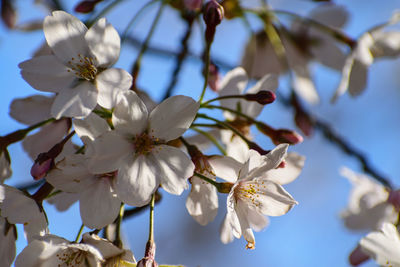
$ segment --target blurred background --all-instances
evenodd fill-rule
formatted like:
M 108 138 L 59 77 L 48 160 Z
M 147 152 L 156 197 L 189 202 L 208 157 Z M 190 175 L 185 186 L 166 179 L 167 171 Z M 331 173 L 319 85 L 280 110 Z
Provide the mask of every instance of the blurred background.
M 256 250 L 245 250 L 246 243 L 243 238 L 225 246 L 219 240 L 219 229 L 226 211 L 226 195 L 219 194 L 220 204 L 218 215 L 212 223 L 204 227 L 196 223 L 187 212 L 185 206 L 188 190 L 180 196 L 169 195 L 161 189 L 163 199 L 155 208 L 155 239 L 157 246 L 156 260 L 162 264 L 182 264 L 189 267 L 246 266 L 349 266 L 347 258 L 365 232 L 353 232 L 345 228 L 339 214 L 347 205 L 351 184 L 339 174 L 340 167 L 346 166 L 357 172 L 361 172 L 359 161 L 345 154 L 335 145 L 327 141 L 317 129 L 311 138 L 305 138 L 303 143 L 290 147 L 290 151 L 294 151 L 307 157 L 301 177 L 285 187 L 299 203 L 287 215 L 270 219 L 270 224 L 263 232 L 256 233 Z M 379 60 L 371 66 L 365 93 L 354 99 L 345 94 L 333 106 L 329 101 L 340 80 L 340 73 L 328 69 L 316 63 L 311 66 L 315 83 L 321 98 L 321 104 L 306 107 L 318 118 L 329 123 L 337 133 L 365 155 L 373 167 L 399 187 L 400 166 L 398 154 L 400 150 L 400 60 Z M 38 93 L 21 78 L 17 65 L 30 57 L 45 39 L 42 31 L 25 32 L 9 30 L 1 23 L 0 28 L 1 89 L 0 106 L 0 135 L 5 135 L 24 126 L 8 116 L 9 106 L 14 98 L 24 97 Z M 350 14 L 350 19 L 343 30 L 354 39 L 374 25 L 387 21 L 395 9 L 400 8 L 400 1 L 359 0 L 347 1 L 341 0 L 334 3 L 344 5 Z M 241 20 L 223 20 L 218 27 L 211 55 L 233 66 L 239 66 L 244 47 L 250 36 Z M 138 87 L 146 91 L 155 101 L 161 101 L 175 64 L 174 56 L 160 56 L 148 53 L 144 56 L 142 69 L 138 78 Z M 150 44 L 173 51 L 179 51 L 181 38 L 185 30 L 185 26 L 176 10 L 166 7 Z M 74 240 L 81 224 L 78 204 L 73 205 L 67 212 L 57 212 L 52 205 L 45 204 L 51 233 Z M 148 235 L 148 210 L 123 222 L 123 232 L 127 243 L 137 259 L 142 258 Z M 198 100 L 203 83 L 202 62 L 190 57 L 185 62 L 174 93 L 188 95 Z M 15 186 L 31 182 L 30 169 L 32 162 L 18 143 L 9 147 L 12 162 L 13 176 L 5 183 Z M 259 119 L 276 128 L 295 129 L 292 110 L 277 101 L 264 109 Z M 147 1 L 126 1 L 122 2 L 105 16 L 120 33 L 124 30 L 129 20 Z M 34 1 L 16 0 L 15 5 L 18 11 L 17 24 L 43 19 L 48 12 Z M 292 11 L 304 16 L 320 3 L 304 0 L 276 0 L 268 2 L 272 8 Z M 158 3 L 151 6 L 129 32 L 130 36 L 144 41 L 158 7 Z M 117 66 L 129 71 L 138 53 L 138 48 L 124 42 Z M 202 33 L 204 29 L 196 25 L 190 41 L 190 50 L 199 56 L 203 48 Z M 66 10 L 82 20 L 88 19 L 87 15 L 74 13 L 73 9 L 77 1 L 61 1 Z M 254 131 L 257 142 L 265 148 L 272 148 L 272 143 L 265 137 Z M 27 245 L 20 226 L 17 243 L 17 254 Z M 287 93 L 287 82 L 282 78 L 279 90 Z M 215 92 L 207 91 L 205 99 L 216 97 Z M 96 10 L 101 10 L 109 1 L 103 1 Z M 376 266 L 370 261 L 362 266 Z M 244 1 L 250 5 L 259 1 Z M 222 75 L 228 70 L 220 68 Z M 256 21 L 250 16 L 250 22 Z

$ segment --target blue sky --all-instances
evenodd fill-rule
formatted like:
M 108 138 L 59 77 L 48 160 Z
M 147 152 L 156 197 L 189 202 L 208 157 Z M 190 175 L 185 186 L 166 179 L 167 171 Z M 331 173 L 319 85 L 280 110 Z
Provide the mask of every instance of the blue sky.
M 219 228 L 226 210 L 225 205 L 226 196 L 220 195 L 220 208 L 217 218 L 205 227 L 198 225 L 188 214 L 185 208 L 186 192 L 181 196 L 172 196 L 163 191 L 163 201 L 155 208 L 155 238 L 157 245 L 156 259 L 160 263 L 181 264 L 206 267 L 223 266 L 348 266 L 347 259 L 349 253 L 364 234 L 351 232 L 345 228 L 339 217 L 340 211 L 346 207 L 350 184 L 338 174 L 339 167 L 346 165 L 356 171 L 360 171 L 359 163 L 325 140 L 318 131 L 313 137 L 289 149 L 306 156 L 306 164 L 300 178 L 285 187 L 299 203 L 287 215 L 271 219 L 270 225 L 260 233 L 256 233 L 256 251 L 246 251 L 243 238 L 225 246 L 219 240 Z M 317 86 L 322 99 L 321 104 L 311 108 L 314 114 L 333 125 L 335 130 L 366 155 L 374 166 L 395 184 L 399 185 L 400 166 L 398 160 L 400 128 L 398 124 L 400 113 L 400 80 L 398 76 L 400 64 L 398 60 L 379 61 L 371 67 L 368 87 L 365 93 L 355 100 L 345 95 L 334 106 L 328 102 L 339 81 L 340 75 L 318 65 L 313 66 Z M 38 93 L 20 77 L 18 63 L 31 57 L 32 52 L 45 40 L 42 32 L 26 33 L 9 31 L 0 25 L 0 47 L 1 69 L 0 76 L 2 95 L 0 99 L 0 136 L 23 127 L 8 116 L 8 109 L 12 99 Z M 351 19 L 345 29 L 349 35 L 355 37 L 373 25 L 387 20 L 398 5 L 397 1 L 386 1 L 370 0 L 367 5 L 364 1 L 336 1 L 345 4 L 351 14 Z M 224 21 L 218 29 L 212 53 L 233 65 L 238 65 L 243 45 L 248 37 L 241 21 Z M 145 55 L 138 83 L 139 87 L 147 90 L 154 99 L 160 100 L 174 65 L 174 58 L 159 58 L 153 55 Z M 167 8 L 151 42 L 155 45 L 164 45 L 170 49 L 177 49 L 184 29 L 175 11 Z M 49 228 L 52 233 L 73 240 L 80 226 L 79 208 L 76 204 L 66 213 L 57 213 L 52 206 L 46 205 L 50 223 Z M 148 214 L 144 214 L 129 219 L 122 225 L 126 240 L 137 258 L 142 258 L 147 237 Z M 175 92 L 198 98 L 202 85 L 201 64 L 192 60 L 186 62 Z M 31 180 L 29 172 L 32 163 L 17 143 L 9 148 L 12 159 L 13 176 L 7 183 L 14 186 Z M 292 119 L 292 112 L 277 102 L 265 108 L 260 118 L 275 127 L 295 128 Z M 134 1 L 126 1 L 106 17 L 121 32 L 130 18 L 141 5 Z M 291 10 L 305 15 L 315 4 L 308 1 L 283 1 L 270 1 L 271 7 Z M 20 22 L 42 18 L 46 15 L 41 9 L 27 1 L 17 1 L 20 12 Z M 146 17 L 142 17 L 138 24 L 131 30 L 131 34 L 143 40 L 156 9 L 155 5 Z M 117 66 L 129 70 L 137 52 L 134 48 L 124 46 Z M 200 29 L 196 27 L 191 43 L 194 51 L 201 51 Z M 20 252 L 26 244 L 21 231 L 17 244 Z M 267 147 L 272 145 L 264 136 L 256 136 L 257 140 Z M 68 1 L 67 10 L 71 11 L 75 1 Z M 206 98 L 215 97 L 214 93 L 207 91 Z M 376 266 L 371 262 L 362 266 Z M 285 90 L 283 80 L 280 89 Z

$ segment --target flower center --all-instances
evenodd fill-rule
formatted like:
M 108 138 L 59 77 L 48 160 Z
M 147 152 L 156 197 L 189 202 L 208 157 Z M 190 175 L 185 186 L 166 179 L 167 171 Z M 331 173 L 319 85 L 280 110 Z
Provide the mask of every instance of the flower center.
M 95 78 L 98 72 L 98 70 L 95 65 L 95 58 L 85 57 L 80 54 L 79 53 L 77 58 L 72 57 L 70 61 L 68 61 L 69 66 L 70 64 L 70 69 L 68 69 L 68 72 L 73 72 L 78 78 L 87 80 L 88 81 L 93 81 Z
M 151 136 L 145 132 L 144 133 L 136 135 L 136 137 L 134 139 L 133 146 L 134 144 L 135 153 L 138 155 L 145 155 L 151 152 L 159 141 L 159 139 L 152 136 Z
M 236 197 L 237 198 L 242 200 L 246 202 L 250 202 L 253 205 L 257 207 L 261 207 L 262 204 L 260 200 L 260 194 L 263 194 L 264 189 L 266 189 L 266 185 L 264 185 L 264 181 L 260 181 L 259 183 L 241 183 L 235 188 L 234 193 Z
M 71 249 L 67 249 L 57 254 L 56 255 L 59 260 L 64 263 L 66 267 L 80 266 L 84 262 L 86 253 L 80 250 L 76 251 L 72 251 Z M 65 266 L 63 265 L 58 265 L 61 266 Z

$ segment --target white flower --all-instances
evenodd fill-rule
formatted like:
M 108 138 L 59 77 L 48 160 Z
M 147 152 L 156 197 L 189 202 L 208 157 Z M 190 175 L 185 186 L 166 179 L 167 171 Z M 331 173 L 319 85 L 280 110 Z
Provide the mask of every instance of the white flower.
M 16 251 L 16 247 L 15 243 L 17 235 L 15 226 L 8 223 L 5 219 L 5 218 L 0 217 L 0 266 L 11 266 L 12 263 L 15 257 Z
M 377 183 L 367 176 L 362 174 L 355 173 L 347 168 L 341 168 L 341 174 L 348 179 L 353 184 L 353 188 L 350 194 L 349 201 L 347 209 L 342 212 L 341 216 L 344 220 L 346 226 L 350 229 L 358 230 L 365 229 L 370 230 L 379 229 L 383 222 L 389 222 L 393 223 L 396 222 L 398 216 L 393 206 L 387 202 L 389 192 L 382 185 Z
M 16 188 L 6 185 L 0 185 L 0 211 L 1 217 L 6 218 L 10 224 L 23 224 L 25 232 L 28 242 L 30 242 L 34 236 L 39 235 L 43 235 L 48 232 L 47 225 L 47 221 L 44 212 L 39 209 L 39 207 L 35 201 Z
M 278 33 L 284 49 L 285 55 L 283 61 L 276 53 L 276 48 L 272 45 L 264 31 L 250 38 L 242 58 L 242 65 L 252 78 L 260 78 L 267 73 L 282 74 L 287 71 L 292 71 L 292 77 L 293 89 L 305 100 L 313 104 L 318 103 L 319 97 L 312 80 L 312 75 L 308 65 L 311 60 L 315 60 L 331 68 L 337 69 L 341 69 L 344 63 L 345 57 L 340 48 L 336 45 L 336 41 L 333 37 L 319 29 L 317 29 L 305 20 L 296 20 L 290 29 L 279 27 L 272 25 Z M 333 28 L 340 28 L 344 26 L 348 16 L 347 11 L 341 6 L 328 4 L 319 6 L 308 15 L 309 18 L 327 26 Z
M 120 95 L 112 116 L 112 122 L 115 130 L 106 132 L 98 137 L 93 144 L 94 153 L 89 163 L 89 170 L 93 173 L 100 174 L 118 171 L 115 183 L 115 190 L 119 198 L 128 205 L 139 206 L 147 204 L 150 200 L 151 196 L 156 190 L 160 184 L 168 193 L 179 195 L 188 187 L 187 179 L 193 175 L 194 165 L 185 153 L 179 149 L 168 145 L 165 143 L 181 136 L 189 127 L 193 121 L 200 105 L 188 96 L 174 96 L 167 99 L 157 106 L 149 113 L 144 103 L 132 90 Z
M 383 266 L 400 267 L 400 236 L 396 226 L 390 223 L 384 223 L 379 231 L 375 231 L 370 233 L 365 237 L 361 239 L 360 244 L 362 251 L 374 259 L 379 265 Z
M 255 239 L 252 229 L 259 231 L 267 226 L 269 220 L 263 215 L 274 216 L 280 216 L 285 214 L 297 203 L 293 198 L 281 185 L 289 180 L 282 176 L 270 173 L 270 171 L 276 169 L 281 163 L 286 154 L 288 144 L 283 144 L 278 146 L 265 156 L 259 155 L 257 151 L 251 150 L 249 154 L 249 158 L 241 167 L 237 172 L 237 179 L 230 191 L 227 201 L 227 213 L 221 229 L 221 241 L 224 243 L 232 242 L 233 237 L 239 238 L 242 234 L 248 243 L 246 247 L 252 249 L 255 247 Z
M 338 97 L 344 94 L 348 90 L 351 96 L 357 96 L 363 92 L 367 85 L 368 69 L 375 59 L 380 58 L 394 58 L 400 56 L 400 31 L 392 31 L 384 32 L 383 29 L 388 26 L 398 23 L 400 19 L 400 12 L 396 11 L 390 20 L 367 31 L 360 36 L 355 46 L 347 58 L 344 66 L 342 70 L 342 77 L 338 87 L 332 99 L 332 102 L 336 101 Z
M 26 267 L 33 266 L 31 267 L 60 266 L 72 266 L 77 267 L 81 266 L 84 267 L 88 266 L 95 267 L 100 267 L 104 260 L 104 259 L 99 250 L 95 247 L 91 245 L 82 243 L 73 243 L 60 237 L 53 235 L 47 235 L 38 237 L 30 243 L 24 249 L 17 257 L 15 264 L 16 267 Z
M 97 103 L 108 110 L 114 106 L 117 92 L 130 89 L 132 78 L 124 69 L 108 68 L 118 60 L 120 48 L 120 39 L 116 30 L 102 18 L 92 27 L 88 30 L 84 24 L 72 15 L 62 11 L 54 11 L 52 15 L 45 18 L 43 26 L 45 37 L 54 55 L 39 56 L 27 61 L 20 63 L 21 73 L 24 79 L 34 88 L 41 91 L 58 93 L 51 108 L 51 115 L 57 119 L 63 116 L 81 118 L 86 117 L 95 107 Z
M 90 228 L 100 229 L 113 222 L 118 215 L 121 202 L 117 197 L 114 191 L 114 179 L 118 173 L 114 172 L 99 174 L 94 174 L 89 171 L 87 165 L 87 156 L 80 154 L 74 154 L 66 157 L 55 165 L 57 166 L 51 170 L 46 176 L 46 180 L 56 188 L 68 193 L 79 193 L 80 214 L 84 225 Z M 75 130 L 82 139 L 86 146 L 90 146 L 90 142 L 103 133 L 110 130 L 105 120 L 92 113 L 83 120 L 74 120 L 74 126 Z

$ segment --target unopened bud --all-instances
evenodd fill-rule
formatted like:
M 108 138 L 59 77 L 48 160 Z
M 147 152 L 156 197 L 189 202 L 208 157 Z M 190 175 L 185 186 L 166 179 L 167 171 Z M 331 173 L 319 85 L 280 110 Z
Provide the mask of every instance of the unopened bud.
M 152 241 L 148 241 L 146 245 L 145 257 L 140 260 L 137 264 L 136 266 L 139 267 L 158 267 L 158 265 L 156 261 L 155 260 L 155 254 L 156 246 L 154 242 Z
M 6 26 L 10 29 L 14 28 L 16 23 L 17 18 L 17 14 L 15 9 L 10 0 L 2 0 L 1 3 L 1 16 L 3 21 Z
M 285 168 L 286 166 L 286 161 L 284 160 L 278 165 L 277 169 L 281 168 Z
M 349 256 L 349 263 L 353 266 L 357 266 L 366 261 L 370 258 L 368 255 L 363 252 L 359 244 L 351 253 Z
M 54 159 L 50 158 L 47 159 L 42 162 L 36 161 L 35 162 L 31 168 L 31 170 L 30 172 L 34 180 L 39 180 L 43 178 L 49 171 L 52 167 L 54 163 Z
M 292 145 L 297 144 L 303 142 L 303 137 L 295 131 L 286 129 L 279 129 L 277 130 L 263 123 L 257 123 L 257 127 L 260 131 L 261 132 L 271 138 L 271 141 L 276 145 L 283 144 L 281 143 L 286 143 Z
M 200 10 L 202 6 L 203 2 L 202 0 L 184 0 L 184 5 L 186 9 L 192 11 L 196 12 Z
M 294 131 L 285 129 L 278 129 L 280 130 L 276 130 L 275 136 L 276 137 L 272 140 L 275 145 L 278 145 L 283 143 L 287 143 L 291 145 L 297 144 L 303 142 L 303 138 L 301 135 Z
M 266 90 L 262 90 L 254 94 L 245 94 L 244 97 L 247 101 L 255 101 L 260 104 L 262 105 L 266 105 L 271 103 L 275 101 L 276 97 L 275 93 Z
M 75 6 L 75 12 L 82 13 L 89 13 L 93 11 L 96 4 L 97 4 L 103 0 L 85 0 L 87 1 L 82 1 Z
M 394 206 L 397 210 L 400 210 L 400 190 L 394 190 L 390 192 L 389 195 L 387 202 L 388 202 Z
M 220 76 L 218 67 L 215 64 L 211 63 L 210 62 L 209 69 L 208 84 L 212 91 L 213 90 L 214 92 L 218 92 L 219 88 L 219 86 Z
M 206 41 L 209 45 L 213 40 L 215 34 L 216 28 L 217 25 L 220 24 L 224 16 L 224 10 L 222 6 L 216 1 L 212 0 L 205 4 L 203 11 L 203 18 L 207 27 L 206 28 L 205 36 L 206 40 Z
M 219 24 L 220 24 L 224 16 L 224 10 L 222 6 L 216 1 L 212 0 L 205 4 L 203 14 L 203 18 L 205 22 L 206 25 L 209 26 L 215 27 Z

